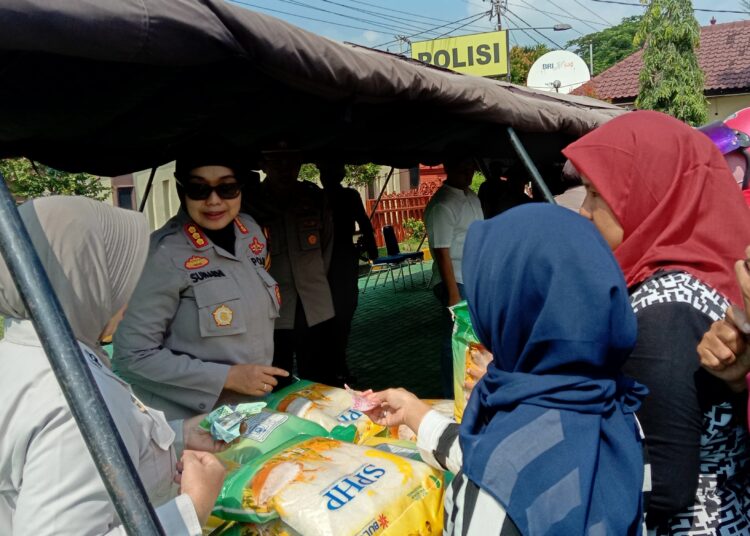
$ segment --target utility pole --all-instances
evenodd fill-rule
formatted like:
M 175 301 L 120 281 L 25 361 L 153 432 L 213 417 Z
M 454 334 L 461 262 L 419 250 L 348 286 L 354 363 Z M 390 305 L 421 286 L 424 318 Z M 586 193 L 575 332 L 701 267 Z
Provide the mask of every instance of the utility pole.
M 490 20 L 495 15 L 497 18 L 496 31 L 502 31 L 502 15 L 506 9 L 507 0 L 491 0 Z M 506 32 L 506 39 L 505 48 L 508 55 L 507 60 L 508 67 L 507 80 L 509 82 L 511 81 L 510 64 L 510 49 L 508 39 L 508 35 Z
M 589 42 L 589 55 L 590 71 L 590 75 L 593 79 L 594 75 L 593 60 L 593 42 Z

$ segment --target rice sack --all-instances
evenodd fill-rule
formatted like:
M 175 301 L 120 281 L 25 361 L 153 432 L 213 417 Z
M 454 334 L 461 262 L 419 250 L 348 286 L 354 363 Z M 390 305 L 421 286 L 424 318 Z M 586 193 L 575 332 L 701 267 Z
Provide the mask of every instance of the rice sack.
M 471 391 L 464 388 L 464 383 L 472 379 L 468 372 L 472 366 L 486 367 L 492 359 L 491 353 L 479 342 L 472 325 L 466 300 L 462 301 L 450 308 L 454 322 L 452 336 L 452 344 L 454 388 L 454 419 L 460 423 Z
M 230 470 L 238 465 L 245 464 L 256 458 L 301 435 L 310 436 L 332 437 L 344 441 L 350 442 L 354 440 L 357 431 L 355 426 L 336 426 L 330 432 L 318 424 L 291 414 L 282 413 L 264 408 L 257 414 L 251 416 L 244 423 L 245 427 L 239 439 L 230 445 L 228 449 L 217 455 Z
M 374 423 L 363 413 L 352 408 L 354 401 L 353 395 L 343 389 L 303 380 L 298 381 L 275 393 L 270 394 L 265 400 L 269 407 L 284 412 L 315 422 L 330 432 L 337 426 L 354 425 L 358 431 L 354 440 L 357 444 L 383 431 L 384 427 Z
M 306 438 L 300 441 L 292 441 L 238 469 L 228 475 L 213 513 L 217 516 L 240 521 L 264 524 L 278 517 L 292 529 L 306 536 L 402 535 L 407 534 L 425 536 L 442 533 L 442 502 L 444 482 L 442 473 L 423 463 L 370 447 L 351 444 L 328 438 Z

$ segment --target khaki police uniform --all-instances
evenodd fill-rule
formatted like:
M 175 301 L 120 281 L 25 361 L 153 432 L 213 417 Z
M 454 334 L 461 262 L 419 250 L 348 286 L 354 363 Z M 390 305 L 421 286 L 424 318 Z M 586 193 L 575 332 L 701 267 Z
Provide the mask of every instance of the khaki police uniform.
M 264 223 L 268 227 L 271 258 L 269 271 L 279 285 L 282 299 L 280 318 L 276 321 L 274 366 L 292 371 L 293 357 L 296 356 L 297 372 L 302 378 L 325 382 L 333 375 L 329 347 L 331 323 L 327 322 L 334 317 L 333 300 L 327 277 L 333 248 L 333 230 L 331 214 L 327 209 L 323 191 L 311 182 L 298 181 L 281 194 L 267 182 L 262 183 L 257 199 L 248 199 L 258 208 Z
M 273 357 L 273 321 L 278 317 L 281 300 L 278 284 L 266 270 L 267 246 L 263 231 L 250 216 L 241 213 L 235 220 L 235 256 L 213 244 L 182 210 L 163 227 L 152 234 L 149 256 L 141 278 L 130 302 L 126 314 L 115 335 L 113 369 L 132 384 L 135 391 L 147 405 L 163 410 L 170 419 L 211 411 L 221 394 L 230 366 L 238 364 L 270 365 Z
M 5 337 L 0 343 L 0 377 L 6 379 L 0 392 L 0 404 L 4 409 L 0 414 L 0 514 L 0 535 L 24 534 L 87 535 L 126 536 L 124 530 L 51 368 L 30 320 L 5 319 Z M 181 453 L 182 421 L 168 424 L 161 412 L 148 409 L 134 396 L 127 384 L 113 374 L 91 349 L 80 343 L 83 354 L 131 459 L 157 512 L 166 534 L 199 536 L 201 529 L 192 501 L 187 495 L 176 496 L 178 489 L 173 482 L 176 462 Z M 178 453 L 173 447 L 179 442 Z

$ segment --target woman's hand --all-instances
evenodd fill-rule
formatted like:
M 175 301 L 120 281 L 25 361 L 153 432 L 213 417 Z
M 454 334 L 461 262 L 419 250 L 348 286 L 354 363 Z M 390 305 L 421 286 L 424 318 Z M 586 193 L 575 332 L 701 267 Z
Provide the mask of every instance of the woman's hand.
M 214 506 L 225 477 L 225 470 L 222 464 L 214 455 L 204 452 L 185 450 L 181 460 L 177 465 L 177 473 L 174 480 L 180 485 L 180 493 L 184 493 L 191 498 L 201 525 L 205 525 Z
M 464 393 L 466 400 L 468 400 L 477 382 L 486 374 L 488 365 L 493 361 L 493 355 L 483 347 L 472 346 L 470 350 L 472 363 L 467 372 L 470 378 L 464 382 Z
M 215 453 L 226 449 L 229 445 L 222 441 L 214 440 L 210 433 L 200 428 L 199 424 L 207 415 L 201 414 L 183 421 L 183 443 L 186 450 L 202 451 Z
M 412 393 L 402 388 L 397 388 L 368 394 L 367 399 L 377 402 L 379 406 L 365 413 L 375 423 L 386 426 L 398 426 L 405 423 L 414 433 L 417 433 L 422 420 L 425 415 L 431 408 Z
M 290 373 L 274 366 L 252 365 L 248 364 L 246 365 L 235 365 L 231 366 L 224 385 L 225 389 L 239 393 L 254 396 L 264 396 L 273 390 L 278 383 L 275 376 L 288 377 Z

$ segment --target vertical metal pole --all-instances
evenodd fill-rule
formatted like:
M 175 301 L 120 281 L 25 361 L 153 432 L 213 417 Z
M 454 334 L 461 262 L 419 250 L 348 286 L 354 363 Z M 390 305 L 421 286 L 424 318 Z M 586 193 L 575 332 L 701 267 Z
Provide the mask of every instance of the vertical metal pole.
M 157 166 L 154 166 L 151 171 L 144 193 L 143 197 L 140 204 L 139 212 L 143 213 L 150 193 L 157 169 Z
M 378 206 L 390 180 L 394 172 L 395 168 L 391 166 L 391 169 L 385 181 L 377 199 L 372 209 L 372 211 L 369 218 L 371 222 L 377 210 Z
M 594 76 L 593 59 L 593 44 L 591 41 L 589 44 L 589 54 L 590 72 L 590 76 L 593 77 Z
M 74 336 L 20 217 L 13 198 L 0 173 L 0 250 L 32 320 L 59 384 L 122 523 L 130 535 L 164 535 L 161 526 L 89 369 Z
M 519 157 L 548 202 L 556 204 L 554 197 L 541 176 L 532 160 L 525 149 L 520 139 L 517 135 L 512 127 L 508 125 L 507 130 L 511 144 Z

